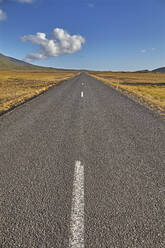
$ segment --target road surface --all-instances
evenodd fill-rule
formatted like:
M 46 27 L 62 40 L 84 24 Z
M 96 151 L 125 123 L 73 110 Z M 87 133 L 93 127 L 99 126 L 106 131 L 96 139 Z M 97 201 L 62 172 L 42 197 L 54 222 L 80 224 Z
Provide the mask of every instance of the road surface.
M 0 248 L 6 248 L 85 248 L 136 248 L 165 248 L 165 126 L 164 120 L 155 113 L 104 84 L 83 73 L 74 78 L 53 88 L 44 94 L 18 107 L 12 111 L 0 117 Z

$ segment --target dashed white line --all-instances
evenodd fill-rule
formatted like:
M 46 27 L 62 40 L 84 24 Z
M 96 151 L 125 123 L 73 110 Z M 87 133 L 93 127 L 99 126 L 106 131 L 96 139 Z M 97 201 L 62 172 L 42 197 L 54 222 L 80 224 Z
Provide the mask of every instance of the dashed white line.
M 75 164 L 74 180 L 73 187 L 73 196 L 72 205 L 71 216 L 70 231 L 69 244 L 69 248 L 84 248 L 84 167 L 81 163 L 80 161 L 76 161 Z
M 83 99 L 84 95 L 83 90 L 81 93 L 81 96 Z

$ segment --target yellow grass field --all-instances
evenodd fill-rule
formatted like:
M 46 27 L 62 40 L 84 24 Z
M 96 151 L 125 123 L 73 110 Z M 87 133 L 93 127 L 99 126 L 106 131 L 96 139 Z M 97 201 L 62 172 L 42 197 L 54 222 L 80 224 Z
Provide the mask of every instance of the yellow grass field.
M 128 94 L 138 98 L 141 102 L 148 104 L 151 107 L 158 110 L 162 115 L 165 115 L 165 73 L 161 73 L 149 72 L 145 73 L 139 72 L 106 72 L 88 72 L 89 75 L 94 77 L 115 88 Z
M 13 106 L 15 106 L 34 96 L 39 94 L 42 92 L 64 80 L 66 80 L 75 76 L 79 74 L 79 72 L 71 71 L 65 71 L 60 70 L 54 71 L 26 71 L 14 71 L 8 70 L 10 71 L 0 71 L 0 112 L 2 112 L 9 109 Z

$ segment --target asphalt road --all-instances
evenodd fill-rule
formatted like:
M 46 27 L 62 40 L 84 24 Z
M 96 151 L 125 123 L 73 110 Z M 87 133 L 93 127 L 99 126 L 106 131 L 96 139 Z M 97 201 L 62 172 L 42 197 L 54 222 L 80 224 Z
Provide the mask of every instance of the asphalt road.
M 12 111 L 0 117 L 0 248 L 7 248 L 82 248 L 86 247 L 99 248 L 165 248 L 165 123 L 163 119 L 150 110 L 109 87 L 85 74 L 83 74 L 53 88 L 44 94 L 18 107 Z

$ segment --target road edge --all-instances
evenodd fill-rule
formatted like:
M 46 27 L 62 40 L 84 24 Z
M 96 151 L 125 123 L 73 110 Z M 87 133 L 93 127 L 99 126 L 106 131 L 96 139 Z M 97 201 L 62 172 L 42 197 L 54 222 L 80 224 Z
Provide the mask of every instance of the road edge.
M 36 98 L 37 97 L 46 93 L 53 88 L 60 85 L 61 84 L 68 81 L 68 80 L 73 79 L 79 75 L 77 75 L 68 79 L 65 79 L 60 81 L 56 84 L 51 86 L 47 89 L 40 92 L 41 93 L 36 94 L 33 96 L 29 98 L 25 99 L 24 100 L 23 102 L 19 102 L 13 105 L 8 109 L 6 110 L 0 111 L 0 117 L 12 111 L 16 108 Z
M 96 78 L 93 76 L 87 73 L 85 74 L 92 78 L 96 80 L 101 83 L 102 83 L 108 87 L 109 87 L 115 91 L 126 97 L 136 103 L 139 104 L 149 110 L 151 114 L 153 114 L 160 118 L 164 121 L 165 119 L 165 115 L 161 114 L 163 113 L 158 110 L 158 109 L 153 107 L 153 108 L 149 106 L 150 105 L 146 102 L 144 100 L 143 102 L 141 98 L 136 95 L 130 94 L 128 93 L 131 93 L 121 88 L 118 88 L 118 89 L 114 86 L 107 83 L 100 79 Z

